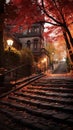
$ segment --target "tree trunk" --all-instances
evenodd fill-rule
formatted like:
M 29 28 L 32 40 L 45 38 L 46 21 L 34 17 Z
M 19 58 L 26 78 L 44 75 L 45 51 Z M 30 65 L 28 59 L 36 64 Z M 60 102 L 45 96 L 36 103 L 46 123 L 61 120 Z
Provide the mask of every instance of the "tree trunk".
M 71 48 L 68 40 L 66 32 L 63 32 L 63 34 L 66 44 L 67 49 L 69 50 Z
M 71 34 L 67 26 L 65 24 L 65 28 L 70 40 L 71 45 L 73 48 L 73 39 Z
M 3 31 L 0 31 L 0 67 L 2 67 L 4 62 L 3 63 L 4 59 L 3 61 L 4 57 L 3 54 L 4 56 L 4 52 L 3 39 Z
M 73 65 L 73 54 L 72 49 L 69 42 L 66 32 L 63 32 L 64 37 L 66 44 L 67 48 L 68 52 L 67 50 L 68 56 L 68 57 L 72 65 Z
M 4 52 L 4 48 L 3 39 L 3 33 L 4 19 L 4 8 L 5 0 L 0 0 L 0 67 L 4 67 L 3 66 L 4 61 L 3 63 L 4 59 L 4 55 L 3 57 Z

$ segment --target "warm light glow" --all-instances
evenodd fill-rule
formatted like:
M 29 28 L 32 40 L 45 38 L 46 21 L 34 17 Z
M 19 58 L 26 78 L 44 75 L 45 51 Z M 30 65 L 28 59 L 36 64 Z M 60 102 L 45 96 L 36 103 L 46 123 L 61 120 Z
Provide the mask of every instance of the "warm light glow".
M 54 52 L 52 52 L 52 55 L 54 55 Z
M 46 60 L 48 59 L 44 58 L 44 62 L 48 61 Z
M 41 62 L 43 63 L 47 61 L 47 59 L 45 57 Z
M 64 59 L 63 57 L 62 61 L 66 61 L 65 57 Z
M 6 0 L 6 4 L 8 4 L 10 1 L 11 0 Z
M 55 61 L 58 61 L 58 59 L 55 59 Z
M 7 41 L 8 46 L 12 46 L 13 44 L 13 40 L 9 39 Z
M 44 60 L 40 61 L 43 63 L 44 63 Z

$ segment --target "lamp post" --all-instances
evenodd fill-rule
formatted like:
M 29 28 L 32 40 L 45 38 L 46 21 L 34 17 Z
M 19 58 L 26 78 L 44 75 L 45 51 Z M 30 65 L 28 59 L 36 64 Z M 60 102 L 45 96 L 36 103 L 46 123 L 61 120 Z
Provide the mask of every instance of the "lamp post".
M 52 70 L 54 70 L 54 54 L 56 53 L 52 52 Z
M 9 39 L 8 38 L 7 43 L 9 47 L 9 52 L 10 50 L 10 49 L 13 44 L 13 40 Z

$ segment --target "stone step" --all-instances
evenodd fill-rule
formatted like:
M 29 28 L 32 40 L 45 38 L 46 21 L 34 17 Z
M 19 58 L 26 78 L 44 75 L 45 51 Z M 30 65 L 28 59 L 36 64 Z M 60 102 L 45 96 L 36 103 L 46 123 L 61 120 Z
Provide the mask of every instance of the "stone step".
M 60 92 L 58 91 L 63 92 L 73 93 L 73 88 L 63 88 L 63 86 L 59 87 L 53 86 L 45 86 L 47 85 L 43 86 L 44 85 L 40 86 L 36 85 L 38 86 L 28 86 L 29 89 L 41 89 L 54 91 Z
M 21 104 L 21 105 L 17 103 L 4 102 L 0 102 L 1 104 L 9 106 L 11 108 L 17 108 L 15 109 L 15 113 L 17 113 L 18 113 L 19 112 L 17 111 L 22 111 L 23 115 L 25 110 L 27 112 L 25 113 L 27 117 L 27 113 L 28 114 L 32 113 L 30 114 L 37 117 L 34 118 L 34 122 L 36 118 L 37 119 L 38 118 L 39 120 L 39 117 L 42 121 L 42 118 L 47 121 L 47 120 L 51 119 L 55 121 L 55 122 L 59 121 L 60 122 L 71 124 L 73 123 L 73 121 L 69 119 L 73 118 L 72 117 L 72 114 L 68 114 L 64 112 L 59 111 L 61 112 L 54 111 L 47 109 L 49 110 L 43 109 L 45 110 L 36 108 L 34 110 L 34 107 L 29 107 L 31 106 L 27 107 L 26 105 Z M 6 113 L 10 112 L 9 111 L 9 109 L 7 106 L 7 111 L 5 108 Z M 11 114 L 13 113 L 14 115 L 14 111 L 12 111 Z M 45 125 L 44 121 L 42 126 L 42 128 L 44 124 Z M 2 111 L 4 111 L 4 108 L 2 108 Z M 21 115 L 19 116 L 23 118 L 23 116 Z M 1 108 L 0 110 L 1 112 Z M 17 115 L 18 118 L 18 114 Z M 10 110 L 11 112 L 11 109 Z M 39 122 L 40 124 L 40 121 Z
M 31 90 L 33 89 L 27 89 L 27 92 L 24 88 L 22 91 L 24 93 L 32 93 L 44 96 L 51 96 L 51 95 L 56 93 L 56 91 L 49 90 L 45 90 L 41 89 L 42 90 L 37 89 Z M 73 95 L 72 91 L 71 93 L 66 92 L 63 92 L 64 94 L 69 96 L 71 94 L 71 97 Z M 60 93 L 63 93 L 60 91 L 58 92 L 57 92 L 60 96 Z
M 51 102 L 53 103 L 42 101 L 41 103 L 41 100 L 30 100 L 30 98 L 28 99 L 29 98 L 25 98 L 19 97 L 9 96 L 9 99 L 14 100 L 15 100 L 20 103 L 21 102 L 25 104 L 30 104 L 32 106 L 36 106 L 43 109 L 49 109 L 61 111 L 64 111 L 68 113 L 72 113 L 73 111 L 73 106 L 72 105 L 68 105 L 70 106 L 64 104 L 64 105 L 59 103 L 55 103 Z
M 65 97 L 65 98 L 68 98 L 69 97 L 69 98 L 73 98 L 73 93 L 69 93 L 67 92 L 66 94 L 65 92 L 55 92 L 55 91 L 50 91 L 49 90 L 47 92 L 49 94 L 49 96 L 56 96 L 56 97 L 59 96 L 59 97 Z M 28 89 L 27 91 L 31 90 L 31 91 L 34 91 L 35 94 L 35 91 L 37 89 L 37 93 L 39 91 L 40 88 L 42 92 L 46 93 L 46 88 L 44 88 L 40 86 L 40 87 L 37 86 L 37 87 L 32 87 L 32 86 L 29 86 L 27 87 Z M 25 90 L 22 90 L 24 92 Z M 43 90 L 45 90 L 43 91 Z M 30 93 L 31 93 L 31 92 Z M 49 93 L 48 92 L 49 92 Z
M 22 127 L 27 127 L 32 129 L 32 130 L 36 129 L 34 130 L 48 130 L 49 126 L 47 122 L 46 124 L 46 121 L 43 120 L 46 120 L 39 117 L 38 118 L 37 120 L 36 116 L 30 116 L 32 115 L 24 112 L 24 115 L 22 111 L 20 114 L 13 111 L 13 113 L 11 110 L 5 109 L 0 109 L 1 112 L 5 114 L 5 115 L 11 119 L 12 119 L 13 122 L 18 123 L 22 125 L 24 126 Z M 40 119 L 39 120 L 39 118 L 40 118 Z
M 66 78 L 58 77 L 53 77 L 49 76 L 51 77 L 46 78 L 48 77 L 43 77 L 43 78 L 36 81 L 34 82 L 36 83 L 40 82 L 41 83 L 46 83 L 51 82 L 51 83 L 55 82 L 66 83 L 73 83 L 73 78 L 69 79 L 71 78 L 67 77 L 69 78 L 65 77 Z
M 69 88 L 67 87 L 73 88 L 73 83 L 57 83 L 59 82 L 51 83 L 41 83 L 37 82 L 39 83 L 32 83 L 32 86 L 46 86 L 51 87 L 49 86 L 54 87 L 52 86 L 56 87 L 60 87 L 63 86 L 63 88 Z
M 62 86 L 67 88 L 68 87 L 73 88 L 73 79 L 71 80 L 70 78 L 70 80 L 66 78 L 67 79 L 60 79 L 62 78 L 58 79 L 54 79 L 52 76 L 52 79 L 42 78 L 44 79 L 39 79 L 39 80 L 34 82 L 34 83 L 31 84 L 34 86 L 46 86 L 44 85 L 49 86 L 58 86 L 58 87 Z
M 67 104 L 73 104 L 73 99 L 69 98 L 65 98 L 57 97 L 55 95 L 55 97 L 48 95 L 50 96 L 45 96 L 37 95 L 32 93 L 32 95 L 29 93 L 15 92 L 16 95 L 19 96 L 30 98 L 31 99 L 29 100 L 34 99 L 42 101 L 51 102 L 61 103 L 64 104 L 62 103 Z
M 46 83 L 51 82 L 51 83 L 55 82 L 64 83 L 73 83 L 73 77 L 72 79 L 66 78 L 68 77 L 64 78 L 60 78 L 62 77 L 56 78 L 57 77 L 53 78 L 55 77 L 49 77 L 47 78 L 46 76 L 41 79 L 37 79 L 39 80 L 33 82 L 38 83 L 38 82 L 42 83 Z

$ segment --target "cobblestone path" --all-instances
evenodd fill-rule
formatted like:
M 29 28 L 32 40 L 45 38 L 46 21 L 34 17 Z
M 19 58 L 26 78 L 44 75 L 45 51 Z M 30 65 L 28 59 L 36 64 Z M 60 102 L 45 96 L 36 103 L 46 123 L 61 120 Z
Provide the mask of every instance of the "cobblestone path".
M 7 130 L 73 130 L 73 79 L 63 76 L 57 77 L 59 76 L 46 76 L 40 79 L 39 79 L 31 84 L 30 84 L 26 86 L 20 90 L 10 94 L 9 95 L 5 97 L 0 99 L 0 129 Z

